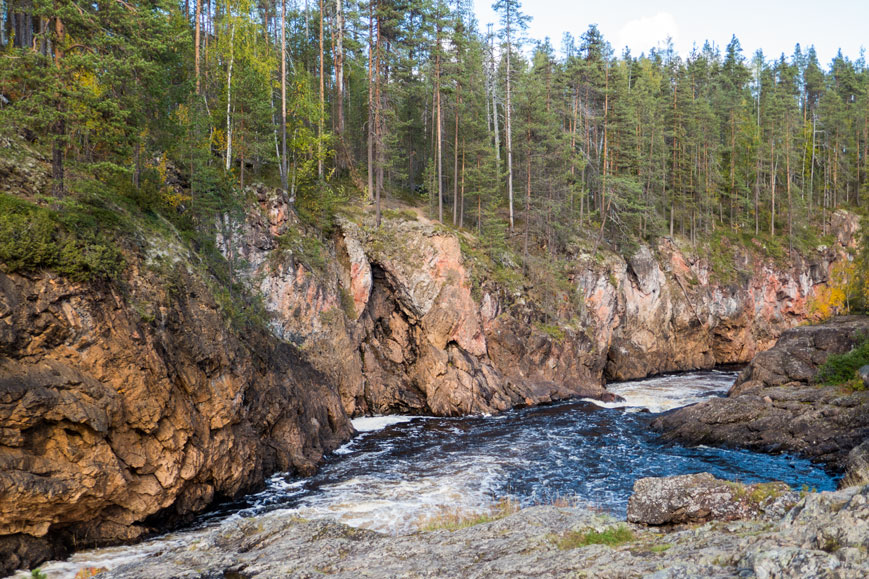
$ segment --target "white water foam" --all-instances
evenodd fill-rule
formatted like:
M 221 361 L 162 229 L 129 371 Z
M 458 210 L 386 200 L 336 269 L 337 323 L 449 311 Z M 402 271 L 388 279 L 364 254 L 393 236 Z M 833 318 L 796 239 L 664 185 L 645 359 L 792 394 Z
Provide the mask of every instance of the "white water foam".
M 356 430 L 361 433 L 381 430 L 391 425 L 407 422 L 419 418 L 424 418 L 419 416 L 401 415 L 391 415 L 389 416 L 368 416 L 351 419 L 351 422 Z
M 249 497 L 239 511 L 209 525 L 229 525 L 241 517 L 260 516 L 299 517 L 310 520 L 328 518 L 356 527 L 397 534 L 415 531 L 426 520 L 443 512 L 485 513 L 496 499 L 514 495 L 544 501 L 559 493 L 565 482 L 580 481 L 580 498 L 596 503 L 615 504 L 623 491 L 613 485 L 616 474 L 638 466 L 627 462 L 643 452 L 629 435 L 633 418 L 601 413 L 563 415 L 555 408 L 542 408 L 484 418 L 458 419 L 435 419 L 412 416 L 382 416 L 353 419 L 353 425 L 361 434 L 339 449 L 315 477 L 300 480 L 281 473 L 270 478 L 264 491 Z M 735 377 L 728 373 L 703 373 L 608 385 L 608 390 L 625 398 L 624 402 L 608 404 L 592 401 L 601 406 L 658 412 L 689 404 L 724 393 Z M 115 568 L 176 546 L 193 544 L 203 531 L 195 529 L 161 536 L 133 546 L 86 551 L 75 554 L 66 562 L 52 562 L 41 567 L 50 579 L 72 579 L 83 566 Z M 635 472 L 637 476 L 658 476 L 656 468 L 668 458 L 659 453 L 649 469 Z M 403 422 L 399 433 L 377 433 L 383 429 Z M 586 451 L 606 448 L 586 459 Z M 668 460 L 677 463 L 684 459 L 678 454 Z M 628 441 L 613 447 L 616 440 Z
M 735 378 L 734 374 L 727 372 L 711 372 L 700 374 L 692 374 L 689 378 L 684 375 L 670 375 L 642 380 L 609 384 L 606 390 L 623 398 L 621 402 L 604 402 L 589 399 L 587 400 L 599 406 L 609 408 L 623 408 L 629 411 L 638 411 L 647 410 L 654 413 L 658 413 L 693 404 L 724 394 L 734 382 Z

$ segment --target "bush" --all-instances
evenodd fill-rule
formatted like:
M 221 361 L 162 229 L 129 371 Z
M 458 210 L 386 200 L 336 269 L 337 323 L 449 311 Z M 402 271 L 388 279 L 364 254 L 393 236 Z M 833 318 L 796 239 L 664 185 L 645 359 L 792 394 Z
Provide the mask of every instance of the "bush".
M 817 382 L 829 385 L 850 385 L 854 390 L 863 389 L 863 382 L 857 374 L 858 369 L 864 365 L 869 364 L 869 337 L 867 337 L 849 352 L 839 355 L 831 355 L 821 367 L 816 377 Z
M 116 278 L 125 266 L 124 256 L 115 243 L 99 230 L 96 222 L 90 227 L 72 211 L 72 215 L 62 215 L 58 212 L 26 202 L 5 194 L 0 194 L 0 261 L 8 272 L 48 269 L 55 271 L 75 281 L 107 280 Z M 71 223 L 75 227 L 67 227 L 64 222 Z

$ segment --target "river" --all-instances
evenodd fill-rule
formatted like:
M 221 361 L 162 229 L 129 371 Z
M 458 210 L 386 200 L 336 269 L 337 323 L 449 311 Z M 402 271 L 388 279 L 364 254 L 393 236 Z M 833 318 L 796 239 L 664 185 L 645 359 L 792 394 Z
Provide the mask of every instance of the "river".
M 608 389 L 626 400 L 617 404 L 578 400 L 512 411 L 497 415 L 456 418 L 412 417 L 370 417 L 353 420 L 360 434 L 330 455 L 315 476 L 299 479 L 282 473 L 268 479 L 266 490 L 220 506 L 202 516 L 193 528 L 164 535 L 136 545 L 79 552 L 64 562 L 50 562 L 41 568 L 51 578 L 72 578 L 82 566 L 113 567 L 181 543 L 193 542 L 201 528 L 277 510 L 289 517 L 312 519 L 330 517 L 350 525 L 391 533 L 414 532 L 420 524 L 443 509 L 483 512 L 505 497 L 525 505 L 567 500 L 624 517 L 633 482 L 640 477 L 672 475 L 707 471 L 721 478 L 746 482 L 781 480 L 796 488 L 835 489 L 836 479 L 810 461 L 787 455 L 769 455 L 743 450 L 685 446 L 661 442 L 647 427 L 651 417 L 660 412 L 723 394 L 734 381 L 734 373 L 711 371 L 676 375 L 608 385 Z

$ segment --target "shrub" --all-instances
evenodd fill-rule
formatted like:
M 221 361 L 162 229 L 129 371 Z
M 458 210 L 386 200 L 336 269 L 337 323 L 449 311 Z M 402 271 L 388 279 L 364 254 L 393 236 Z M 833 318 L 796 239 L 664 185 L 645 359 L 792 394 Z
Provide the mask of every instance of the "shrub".
M 831 355 L 821 367 L 815 379 L 816 382 L 831 385 L 847 385 L 856 390 L 862 390 L 864 386 L 862 381 L 857 374 L 858 369 L 864 365 L 869 364 L 869 336 L 865 338 L 849 352 L 839 355 Z
M 99 230 L 98 222 L 89 223 L 81 217 L 79 208 L 71 209 L 67 215 L 0 193 L 0 261 L 9 272 L 47 269 L 55 271 L 75 281 L 107 280 L 116 278 L 125 266 L 123 254 L 117 247 L 116 243 Z

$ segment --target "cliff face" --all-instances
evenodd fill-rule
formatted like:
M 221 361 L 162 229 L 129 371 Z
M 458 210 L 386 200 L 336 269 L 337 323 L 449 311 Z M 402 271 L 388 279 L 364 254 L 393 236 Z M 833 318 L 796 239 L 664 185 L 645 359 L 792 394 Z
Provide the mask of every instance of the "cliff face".
M 181 248 L 148 240 L 121 280 L 109 289 L 78 285 L 49 274 L 0 275 L 0 562 L 0 573 L 60 554 L 64 548 L 133 539 L 153 528 L 201 510 L 213 500 L 251 490 L 273 471 L 312 472 L 322 456 L 353 434 L 347 416 L 375 413 L 419 413 L 445 415 L 493 412 L 575 396 L 610 398 L 603 381 L 745 361 L 807 315 L 806 301 L 826 278 L 836 249 L 782 267 L 745 257 L 739 282 L 717 283 L 708 265 L 665 239 L 656 248 L 642 247 L 627 260 L 608 253 L 602 261 L 580 256 L 568 283 L 545 309 L 532 298 L 535 288 L 512 289 L 481 275 L 462 250 L 462 236 L 422 218 L 390 218 L 377 230 L 368 218 L 340 219 L 332 237 L 324 242 L 304 232 L 285 203 L 266 188 L 252 188 L 258 201 L 239 228 L 226 227 L 218 244 L 271 314 L 270 328 L 230 332 L 204 280 Z M 840 245 L 852 244 L 856 229 L 841 227 Z
M 821 250 L 809 260 L 798 256 L 793 262 L 781 265 L 745 256 L 740 257 L 738 280 L 728 283 L 718 281 L 708 262 L 688 255 L 665 238 L 657 248 L 657 257 L 646 246 L 624 261 L 614 259 L 609 265 L 608 275 L 615 283 L 603 284 L 599 276 L 587 275 L 582 281 L 597 327 L 605 334 L 602 342 L 608 345 L 607 376 L 614 380 L 636 379 L 659 373 L 712 367 L 717 364 L 747 363 L 759 352 L 770 348 L 782 332 L 809 317 L 808 301 L 814 295 L 816 286 L 827 282 L 830 266 L 839 256 L 843 246 Z M 846 245 L 854 242 L 853 233 L 842 240 Z
M 573 396 L 607 397 L 598 372 L 592 371 L 581 361 L 589 359 L 590 340 L 583 334 L 556 342 L 543 334 L 501 313 L 501 306 L 488 294 L 479 303 L 472 295 L 472 283 L 455 235 L 425 220 L 394 220 L 379 230 L 342 219 L 319 271 L 313 271 L 292 255 L 279 249 L 281 236 L 294 235 L 298 225 L 268 191 L 259 189 L 260 210 L 251 212 L 244 227 L 234 236 L 221 241 L 225 253 L 236 252 L 248 265 L 247 278 L 264 296 L 267 310 L 273 315 L 273 333 L 299 344 L 309 360 L 338 384 L 345 410 L 352 415 L 399 412 L 450 415 L 497 412 L 519 405 L 540 403 Z
M 628 259 L 608 253 L 603 262 L 577 257 L 569 294 L 559 296 L 561 301 L 580 304 L 549 331 L 541 321 L 553 318 L 521 292 L 511 293 L 490 280 L 475 281 L 456 234 L 421 217 L 386 219 L 378 230 L 368 218 L 340 220 L 315 273 L 303 263 L 303 252 L 279 252 L 279 238 L 299 230 L 283 203 L 266 189 L 255 189 L 260 207 L 251 211 L 243 228 L 222 242 L 225 253 L 237 252 L 249 266 L 245 274 L 264 296 L 277 335 L 300 344 L 313 364 L 337 382 L 347 414 L 415 412 L 443 415 L 500 411 L 513 406 L 546 402 L 571 396 L 608 397 L 603 380 L 635 379 L 658 373 L 706 368 L 725 363 L 743 363 L 770 346 L 784 330 L 808 318 L 808 302 L 818 284 L 826 283 L 830 266 L 856 238 L 856 218 L 838 213 L 839 245 L 781 265 L 752 257 L 748 252 L 739 255 L 734 282 L 720 283 L 707 260 L 694 257 L 666 238 L 655 249 L 643 245 Z
M 252 331 L 244 342 L 228 330 L 202 282 L 179 266 L 170 285 L 145 269 L 133 272 L 119 290 L 101 290 L 73 284 L 48 274 L 28 276 L 0 274 L 0 559 L 0 574 L 62 553 L 65 548 L 134 539 L 155 526 L 198 511 L 214 500 L 253 489 L 274 471 L 312 472 L 322 455 L 353 434 L 337 393 L 323 376 L 302 360 L 295 349 L 263 332 Z

